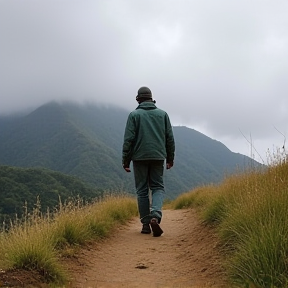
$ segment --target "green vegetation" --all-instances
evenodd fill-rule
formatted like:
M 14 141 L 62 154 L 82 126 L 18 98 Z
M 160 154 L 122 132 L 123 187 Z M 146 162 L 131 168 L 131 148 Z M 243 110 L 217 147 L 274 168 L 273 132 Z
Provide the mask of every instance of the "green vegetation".
M 60 205 L 59 211 L 43 216 L 37 205 L 33 212 L 25 217 L 25 222 L 15 222 L 12 228 L 7 232 L 0 232 L 0 270 L 5 270 L 14 268 L 18 268 L 37 271 L 49 282 L 58 284 L 62 284 L 66 282 L 68 276 L 61 264 L 61 259 L 67 255 L 71 256 L 76 250 L 74 248 L 89 241 L 95 241 L 108 236 L 116 225 L 125 223 L 127 219 L 137 215 L 137 207 L 135 199 L 124 196 L 115 197 L 114 196 L 93 204 L 85 205 L 80 201 L 72 202 L 68 202 L 64 205 Z
M 40 167 L 75 176 L 88 183 L 98 190 L 109 190 L 115 192 L 119 189 L 130 193 L 134 193 L 134 180 L 131 174 L 124 172 L 121 163 L 121 153 L 123 141 L 124 129 L 129 112 L 120 108 L 91 105 L 82 105 L 49 103 L 24 116 L 15 117 L 0 117 L 0 165 L 5 165 L 21 167 Z M 175 199 L 179 194 L 192 189 L 197 186 L 221 182 L 225 174 L 233 172 L 237 169 L 244 169 L 260 164 L 252 159 L 243 155 L 232 152 L 220 142 L 214 140 L 192 129 L 185 127 L 173 127 L 176 145 L 175 167 L 164 174 L 166 186 L 166 194 L 169 199 Z M 7 199 L 7 207 L 13 206 L 13 200 Z
M 288 161 L 278 161 L 278 163 L 269 165 L 268 169 L 241 173 L 228 177 L 219 185 L 204 186 L 179 196 L 171 205 L 178 210 L 184 207 L 197 207 L 205 221 L 216 226 L 225 252 L 227 268 L 233 280 L 247 287 L 287 287 L 288 283 L 288 169 Z
M 49 210 L 52 211 L 59 205 L 59 199 L 64 202 L 70 199 L 78 198 L 80 197 L 83 201 L 90 202 L 100 198 L 103 196 L 103 191 L 97 190 L 75 177 L 46 169 L 34 168 L 21 168 L 5 166 L 0 166 L 0 193 L 1 197 L 0 206 L 0 220 L 1 224 L 5 220 L 6 224 L 8 224 L 10 219 L 16 217 L 21 218 L 23 214 L 32 211 L 35 203 L 39 200 L 41 201 L 41 210 L 45 211 Z

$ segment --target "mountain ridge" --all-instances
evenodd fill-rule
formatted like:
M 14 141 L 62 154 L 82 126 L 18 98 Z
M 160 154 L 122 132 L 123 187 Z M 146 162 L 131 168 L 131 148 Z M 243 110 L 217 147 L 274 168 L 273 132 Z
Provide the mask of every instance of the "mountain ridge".
M 0 165 L 8 165 L 22 167 L 42 167 L 70 175 L 76 176 L 99 189 L 122 191 L 134 192 L 134 178 L 124 171 L 121 165 L 121 154 L 124 131 L 127 118 L 130 112 L 114 106 L 80 105 L 72 103 L 63 103 L 51 102 L 41 106 L 25 116 L 20 116 L 9 121 L 6 117 L 0 119 Z M 193 129 L 183 126 L 172 126 L 176 143 L 175 164 L 171 171 L 165 171 L 165 179 L 167 198 L 175 198 L 181 193 L 191 190 L 197 186 L 207 184 L 220 182 L 226 174 L 234 173 L 238 169 L 242 170 L 253 166 L 258 167 L 260 164 L 247 156 L 231 152 L 224 144 L 205 135 Z

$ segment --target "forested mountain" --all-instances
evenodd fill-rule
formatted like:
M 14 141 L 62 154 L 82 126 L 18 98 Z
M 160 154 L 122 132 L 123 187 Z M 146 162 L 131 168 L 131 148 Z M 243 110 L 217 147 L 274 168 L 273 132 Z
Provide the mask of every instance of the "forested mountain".
M 121 153 L 124 129 L 129 111 L 114 107 L 90 105 L 82 106 L 70 103 L 60 104 L 52 102 L 42 106 L 25 116 L 0 118 L 0 165 L 6 165 L 22 167 L 42 167 L 70 175 L 77 176 L 97 189 L 132 192 L 134 188 L 132 173 L 125 173 L 121 165 Z M 233 173 L 237 169 L 241 169 L 260 164 L 246 156 L 234 153 L 221 143 L 187 127 L 173 127 L 176 145 L 175 167 L 165 172 L 165 177 L 167 197 L 173 198 L 183 192 L 188 191 L 199 185 L 218 182 L 222 180 L 225 174 Z
M 0 204 L 0 223 L 2 223 L 6 216 L 12 217 L 14 220 L 16 213 L 20 219 L 24 213 L 31 213 L 36 204 L 42 213 L 46 213 L 48 208 L 52 211 L 55 207 L 59 206 L 60 201 L 64 204 L 66 200 L 73 201 L 79 199 L 83 202 L 90 202 L 103 196 L 104 191 L 98 190 L 83 182 L 75 177 L 42 168 L 25 168 L 5 166 L 0 166 L 0 193 L 1 197 Z

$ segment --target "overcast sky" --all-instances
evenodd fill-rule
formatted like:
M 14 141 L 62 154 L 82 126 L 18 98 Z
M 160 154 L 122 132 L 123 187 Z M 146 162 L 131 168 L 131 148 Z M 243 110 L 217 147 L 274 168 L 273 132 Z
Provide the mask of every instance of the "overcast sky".
M 52 100 L 76 100 L 80 102 L 90 101 L 110 103 L 132 110 L 137 106 L 135 98 L 139 87 L 148 86 L 152 91 L 158 107 L 167 111 L 173 125 L 184 125 L 195 129 L 221 142 L 234 152 L 245 154 L 259 160 L 258 152 L 266 162 L 266 150 L 274 151 L 283 146 L 288 132 L 288 0 L 173 0 L 106 0 L 0 0 L 0 113 L 5 114 L 29 107 L 36 107 Z M 249 144 L 251 140 L 256 150 Z

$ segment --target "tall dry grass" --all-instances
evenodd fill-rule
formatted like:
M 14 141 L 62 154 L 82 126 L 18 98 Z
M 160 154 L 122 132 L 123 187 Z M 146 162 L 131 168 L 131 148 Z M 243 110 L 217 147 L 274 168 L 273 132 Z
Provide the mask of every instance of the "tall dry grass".
M 217 225 L 217 231 L 225 249 L 228 271 L 233 281 L 246 287 L 288 287 L 288 162 L 282 158 L 270 163 L 266 170 L 258 171 L 252 171 L 231 176 L 218 185 L 202 187 L 180 196 L 173 202 L 174 208 L 189 207 L 200 207 L 200 212 L 204 220 L 208 223 Z
M 44 216 L 40 211 L 38 204 L 33 212 L 25 216 L 23 221 L 18 220 L 14 222 L 8 232 L 1 231 L 0 236 L 0 269 L 5 270 L 13 268 L 20 268 L 37 271 L 44 276 L 47 281 L 58 284 L 64 284 L 68 276 L 65 270 L 60 263 L 60 257 L 64 255 L 66 250 L 71 253 L 70 247 L 77 245 L 82 245 L 90 241 L 94 241 L 103 237 L 107 237 L 116 225 L 125 223 L 130 218 L 137 215 L 137 205 L 135 199 L 123 196 L 117 197 L 108 197 L 104 200 L 90 205 L 83 205 L 79 200 L 70 202 L 63 204 L 60 203 L 59 209 L 51 214 L 47 212 Z

